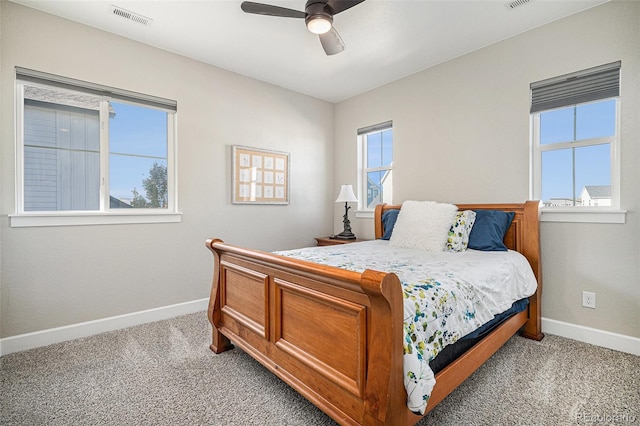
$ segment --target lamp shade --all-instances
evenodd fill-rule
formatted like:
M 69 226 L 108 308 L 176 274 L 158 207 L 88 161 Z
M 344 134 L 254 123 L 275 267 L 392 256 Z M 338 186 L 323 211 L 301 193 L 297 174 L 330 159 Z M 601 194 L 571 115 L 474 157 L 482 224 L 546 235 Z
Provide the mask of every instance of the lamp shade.
M 356 202 L 358 201 L 353 191 L 352 186 L 353 185 L 348 185 L 346 184 L 341 186 L 340 194 L 339 195 L 335 202 L 337 203 L 340 202 Z

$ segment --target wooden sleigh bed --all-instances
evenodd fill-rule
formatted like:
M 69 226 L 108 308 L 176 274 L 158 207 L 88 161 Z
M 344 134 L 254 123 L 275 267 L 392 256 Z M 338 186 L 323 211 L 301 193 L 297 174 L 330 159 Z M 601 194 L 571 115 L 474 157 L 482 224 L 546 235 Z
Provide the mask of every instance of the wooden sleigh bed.
M 368 269 L 360 273 L 229 245 L 217 239 L 208 239 L 205 244 L 214 254 L 214 273 L 208 314 L 212 327 L 212 352 L 221 353 L 237 345 L 339 423 L 345 425 L 413 425 L 423 417 L 407 409 L 407 395 L 403 382 L 403 297 L 400 282 L 397 275 Z M 536 200 L 517 204 L 458 204 L 459 210 L 500 210 L 516 213 L 504 240 L 506 246 L 523 254 L 529 262 L 537 280 L 537 291 L 529 299 L 528 308 L 503 322 L 470 349 L 436 374 L 436 384 L 428 401 L 427 412 L 432 409 L 497 351 L 505 342 L 518 332 L 525 337 L 541 341 L 541 292 L 542 288 L 539 231 L 539 204 Z M 379 205 L 375 213 L 375 237 L 380 238 L 384 232 L 382 218 L 384 212 L 401 206 Z

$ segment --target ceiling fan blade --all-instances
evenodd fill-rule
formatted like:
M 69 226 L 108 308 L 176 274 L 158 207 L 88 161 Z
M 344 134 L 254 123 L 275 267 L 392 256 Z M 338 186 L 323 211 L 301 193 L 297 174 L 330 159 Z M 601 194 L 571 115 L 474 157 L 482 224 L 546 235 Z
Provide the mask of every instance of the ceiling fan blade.
M 363 2 L 365 0 L 328 0 L 327 4 L 333 11 L 334 15 L 341 12 L 346 10 Z
M 345 45 L 343 41 L 338 33 L 333 26 L 327 33 L 321 34 L 319 36 L 320 41 L 324 50 L 327 55 L 333 55 L 337 54 L 341 52 L 345 49 Z
M 265 15 L 282 17 L 299 18 L 305 18 L 306 15 L 305 12 L 295 10 L 277 6 L 247 1 L 243 1 L 241 5 L 242 10 L 247 13 Z

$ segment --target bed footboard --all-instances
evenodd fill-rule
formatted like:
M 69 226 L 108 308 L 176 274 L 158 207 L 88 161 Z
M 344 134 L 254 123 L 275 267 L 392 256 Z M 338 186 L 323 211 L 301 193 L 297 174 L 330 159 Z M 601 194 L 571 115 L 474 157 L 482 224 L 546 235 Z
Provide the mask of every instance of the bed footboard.
M 400 418 L 406 402 L 402 377 L 402 296 L 400 283 L 396 275 L 369 270 L 358 273 L 227 245 L 220 240 L 212 239 L 205 243 L 214 255 L 214 276 L 208 314 L 213 329 L 211 349 L 217 353 L 230 349 L 233 343 L 240 347 L 341 424 L 388 424 L 390 418 Z

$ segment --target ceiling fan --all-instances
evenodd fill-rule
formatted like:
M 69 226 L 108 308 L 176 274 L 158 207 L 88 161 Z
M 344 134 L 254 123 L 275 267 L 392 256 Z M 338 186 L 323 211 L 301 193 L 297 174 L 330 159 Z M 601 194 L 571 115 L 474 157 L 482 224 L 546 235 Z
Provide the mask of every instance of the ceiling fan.
M 322 47 L 327 55 L 333 55 L 342 52 L 345 46 L 340 36 L 333 26 L 333 16 L 350 8 L 364 1 L 365 0 L 307 0 L 304 12 L 273 5 L 244 1 L 241 5 L 242 10 L 247 13 L 281 17 L 298 18 L 304 18 L 308 30 L 314 34 L 318 34 Z

